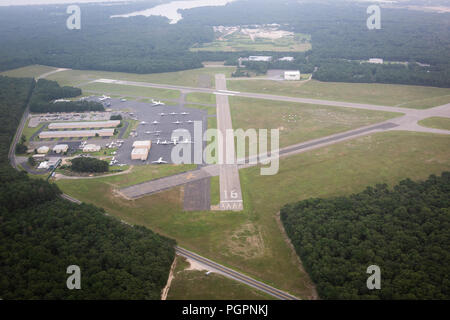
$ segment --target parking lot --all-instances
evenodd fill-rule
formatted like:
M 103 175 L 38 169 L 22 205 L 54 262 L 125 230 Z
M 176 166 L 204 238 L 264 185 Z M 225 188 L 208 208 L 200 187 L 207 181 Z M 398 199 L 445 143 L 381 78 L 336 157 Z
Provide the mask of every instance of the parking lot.
M 109 99 L 110 105 L 107 107 L 115 111 L 127 110 L 130 118 L 136 119 L 140 122 L 136 130 L 137 136 L 131 136 L 125 140 L 123 144 L 119 149 L 115 158 L 119 164 L 129 164 L 136 165 L 149 164 L 161 158 L 171 164 L 171 154 L 174 144 L 166 145 L 157 144 L 157 140 L 170 142 L 172 137 L 172 132 L 177 129 L 185 129 L 189 131 L 193 141 L 194 137 L 194 124 L 187 121 L 202 121 L 202 134 L 207 128 L 207 112 L 203 110 L 190 108 L 185 108 L 183 104 L 155 106 L 151 103 L 131 101 L 121 101 L 121 99 Z M 140 141 L 143 140 L 152 140 L 152 146 L 147 161 L 135 160 L 131 160 L 131 153 L 134 141 Z M 188 144 L 191 146 L 192 162 L 194 161 L 193 156 L 194 144 Z M 178 121 L 181 124 L 173 124 Z M 158 123 L 153 124 L 156 120 Z M 180 113 L 187 113 L 183 115 Z

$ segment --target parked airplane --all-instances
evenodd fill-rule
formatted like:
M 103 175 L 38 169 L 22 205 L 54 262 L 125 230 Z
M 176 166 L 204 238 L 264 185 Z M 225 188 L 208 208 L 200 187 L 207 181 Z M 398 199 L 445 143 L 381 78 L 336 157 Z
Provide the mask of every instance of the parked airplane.
M 160 157 L 157 161 L 153 161 L 152 163 L 159 164 L 167 164 L 167 162 L 162 159 L 164 158 Z
M 170 113 L 169 114 L 173 116 L 178 114 L 179 113 L 172 112 Z
M 126 100 L 128 99 L 124 99 L 124 98 L 119 101 L 124 102 L 128 101 Z
M 160 116 L 166 116 L 168 114 L 164 113 L 159 113 Z
M 185 122 L 190 123 L 194 123 L 194 121 L 192 120 L 188 120 Z
M 152 102 L 153 106 L 161 106 L 166 104 L 160 101 L 157 101 L 153 99 L 152 98 Z
M 149 124 L 147 122 L 143 121 L 139 124 L 144 125 Z
M 181 115 L 189 115 L 189 113 L 187 112 L 182 112 Z
M 103 101 L 109 99 L 110 99 L 110 97 L 105 95 L 104 95 L 98 99 L 100 100 L 98 101 Z
M 152 122 L 153 125 L 156 125 L 161 123 L 159 122 L 155 120 L 155 121 Z
M 182 141 L 177 142 L 179 143 L 184 144 L 192 144 L 193 142 L 187 139 L 186 139 Z
M 179 125 L 183 123 L 179 121 L 178 121 L 176 121 L 171 123 L 175 124 Z

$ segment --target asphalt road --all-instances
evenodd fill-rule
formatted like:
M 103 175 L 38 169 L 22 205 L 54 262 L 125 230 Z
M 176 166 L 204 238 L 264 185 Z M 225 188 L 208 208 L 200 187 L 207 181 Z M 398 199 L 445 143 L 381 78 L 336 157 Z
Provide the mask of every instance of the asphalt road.
M 207 269 L 212 269 L 225 276 L 240 282 L 257 289 L 270 295 L 281 300 L 299 300 L 298 298 L 280 290 L 270 286 L 224 266 L 214 262 L 210 260 L 192 252 L 180 247 L 176 247 L 177 254 L 183 257 L 193 260 L 198 263 L 207 267 Z
M 183 207 L 184 211 L 211 211 L 210 196 L 210 177 L 202 179 L 193 182 L 187 183 L 184 188 L 184 194 Z

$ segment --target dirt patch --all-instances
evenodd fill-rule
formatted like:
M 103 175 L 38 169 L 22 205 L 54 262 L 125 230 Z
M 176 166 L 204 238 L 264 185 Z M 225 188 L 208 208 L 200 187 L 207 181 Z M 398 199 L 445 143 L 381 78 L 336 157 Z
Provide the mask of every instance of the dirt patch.
M 305 278 L 304 283 L 306 288 L 308 288 L 310 292 L 309 291 L 308 299 L 313 300 L 318 300 L 319 298 L 315 286 L 304 269 L 301 261 L 295 250 L 295 249 L 291 241 L 287 235 L 285 231 L 284 227 L 280 219 L 280 212 L 278 212 L 275 217 L 277 222 L 277 224 L 282 234 L 284 239 L 292 251 L 291 256 L 293 260 L 297 265 L 299 269 L 303 273 L 305 274 Z
M 171 267 L 167 283 L 165 287 L 163 289 L 161 295 L 161 300 L 166 300 L 168 292 L 169 292 L 171 283 L 174 277 L 174 273 L 173 275 L 177 262 L 177 257 L 175 256 L 174 260 Z
M 233 255 L 237 255 L 249 259 L 255 258 L 263 256 L 265 250 L 264 243 L 260 230 L 254 224 L 249 222 L 249 223 L 243 225 L 238 229 L 233 232 L 229 237 L 226 245 L 229 251 Z

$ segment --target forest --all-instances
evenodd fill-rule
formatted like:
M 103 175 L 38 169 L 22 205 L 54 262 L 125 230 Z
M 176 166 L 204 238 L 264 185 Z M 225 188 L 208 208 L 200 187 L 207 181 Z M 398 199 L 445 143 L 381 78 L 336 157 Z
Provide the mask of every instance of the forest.
M 303 263 L 305 268 L 315 283 L 321 299 L 450 299 L 450 172 L 445 172 L 440 176 L 431 175 L 426 181 L 415 182 L 408 179 L 401 182 L 392 189 L 388 188 L 386 184 L 369 187 L 363 192 L 346 197 L 340 197 L 328 199 L 311 199 L 287 205 L 281 209 L 281 219 L 286 231 Z M 366 284 L 367 279 L 370 275 L 365 272 L 370 265 L 378 265 L 381 270 L 381 290 L 368 290 Z
M 79 96 L 82 94 L 81 89 L 67 86 L 61 87 L 59 85 L 56 81 L 52 81 L 44 79 L 39 79 L 36 84 L 30 103 L 30 111 L 38 113 L 57 112 L 75 112 L 98 111 L 104 111 L 104 107 L 101 103 L 92 101 L 53 102 L 53 100 L 65 98 L 71 98 Z
M 0 170 L 0 299 L 160 299 L 161 290 L 165 285 L 175 254 L 173 240 L 160 236 L 145 228 L 129 226 L 105 214 L 104 210 L 90 205 L 78 205 L 58 197 L 61 193 L 57 186 L 41 179 L 29 178 L 25 171 L 18 172 L 9 165 L 8 151 L 21 117 L 29 101 L 35 82 L 31 79 L 27 79 L 0 77 Z M 65 282 L 69 276 L 66 272 L 68 265 L 78 265 L 81 270 L 81 290 L 68 290 Z
M 110 16 L 145 9 L 162 1 L 151 1 L 121 4 L 112 6 L 80 5 L 83 13 L 81 30 L 68 30 L 65 26 L 67 17 L 64 6 L 41 6 L 37 12 L 36 7 L 13 7 L 0 10 L 0 36 L 2 43 L 0 50 L 0 71 L 32 64 L 40 64 L 67 68 L 142 73 L 169 72 L 203 67 L 201 61 L 224 61 L 236 63 L 238 57 L 253 55 L 296 56 L 294 63 L 276 62 L 268 64 L 268 68 L 299 69 L 303 73 L 312 73 L 317 66 L 318 72 L 313 77 L 322 81 L 367 82 L 396 83 L 449 87 L 450 61 L 450 49 L 449 14 L 382 8 L 382 29 L 369 31 L 366 26 L 368 4 L 333 0 L 328 1 L 302 2 L 294 0 L 279 1 L 267 0 L 242 0 L 231 3 L 224 7 L 204 7 L 182 11 L 183 19 L 176 24 L 170 24 L 166 18 L 154 17 L 110 18 Z M 212 27 L 218 25 L 233 26 L 237 25 L 270 24 L 275 22 L 280 24 L 284 30 L 311 35 L 313 49 L 305 53 L 279 52 L 190 52 L 190 48 L 197 44 L 212 42 L 215 36 Z M 359 65 L 359 61 L 379 57 L 387 61 L 411 63 L 405 69 L 391 64 L 378 67 Z M 415 62 L 431 65 L 419 67 Z
M 106 172 L 109 170 L 109 166 L 108 162 L 94 158 L 90 157 L 78 157 L 71 160 L 71 170 L 77 172 L 100 173 Z

